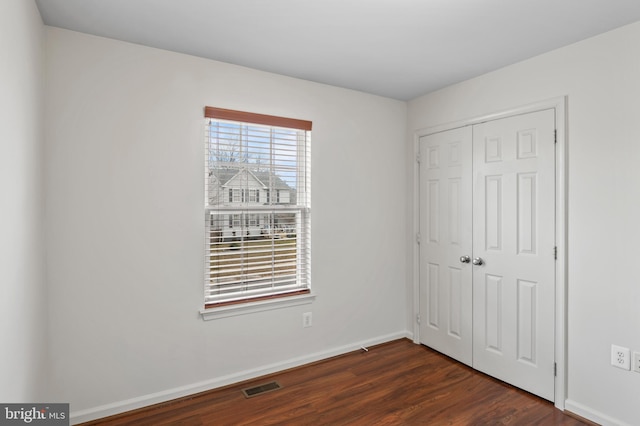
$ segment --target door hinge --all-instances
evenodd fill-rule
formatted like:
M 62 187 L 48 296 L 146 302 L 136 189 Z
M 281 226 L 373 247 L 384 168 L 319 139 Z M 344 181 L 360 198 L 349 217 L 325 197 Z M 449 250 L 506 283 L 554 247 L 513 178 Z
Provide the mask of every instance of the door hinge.
M 421 235 L 420 233 L 416 233 L 416 242 L 418 245 L 421 244 Z
M 417 153 L 416 154 L 416 161 L 419 165 L 421 161 L 421 156 L 419 152 Z
M 558 376 L 557 375 L 557 363 L 554 362 L 554 377 Z
M 554 246 L 554 259 L 557 260 L 557 246 Z
M 557 144 L 557 130 L 554 130 L 554 144 Z
M 421 324 L 421 318 L 419 314 L 416 315 L 416 320 L 417 324 Z

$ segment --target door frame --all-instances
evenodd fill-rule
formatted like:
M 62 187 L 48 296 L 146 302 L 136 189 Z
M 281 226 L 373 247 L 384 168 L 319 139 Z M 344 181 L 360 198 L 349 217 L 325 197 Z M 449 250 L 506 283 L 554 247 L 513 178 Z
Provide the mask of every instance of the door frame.
M 457 128 L 528 113 L 550 109 L 555 109 L 556 132 L 555 227 L 557 257 L 555 275 L 556 284 L 555 305 L 555 358 L 556 368 L 554 402 L 555 407 L 564 411 L 566 398 L 567 370 L 567 274 L 566 262 L 568 253 L 567 242 L 567 141 L 566 113 L 568 97 L 563 96 L 458 121 L 417 130 L 414 133 L 413 212 L 413 235 L 414 239 L 413 250 L 413 309 L 415 321 L 413 321 L 413 342 L 420 345 L 419 324 L 420 301 L 419 274 L 420 268 L 419 225 L 420 221 L 419 184 L 419 141 L 421 137 Z

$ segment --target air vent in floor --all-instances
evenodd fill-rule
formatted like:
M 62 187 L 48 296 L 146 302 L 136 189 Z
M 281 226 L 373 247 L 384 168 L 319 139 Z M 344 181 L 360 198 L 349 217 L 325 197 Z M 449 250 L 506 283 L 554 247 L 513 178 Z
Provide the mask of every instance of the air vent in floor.
M 273 381 L 275 382 L 271 382 L 250 388 L 244 389 L 242 391 L 246 398 L 250 398 L 264 393 L 280 389 L 281 387 L 278 382 Z

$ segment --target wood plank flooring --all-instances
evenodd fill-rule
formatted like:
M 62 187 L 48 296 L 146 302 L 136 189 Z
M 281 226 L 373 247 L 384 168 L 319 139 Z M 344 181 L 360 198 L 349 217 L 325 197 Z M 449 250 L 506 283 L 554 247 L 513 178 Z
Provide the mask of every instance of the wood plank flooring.
M 87 423 L 84 425 L 141 426 L 181 425 L 186 426 L 209 425 L 441 425 L 562 425 L 569 426 L 591 424 L 570 416 L 556 409 L 551 403 L 478 372 L 428 348 L 404 339 L 370 348 L 368 352 L 360 351 L 261 378 L 100 420 Z M 278 381 L 282 389 L 246 399 L 240 390 L 272 381 Z

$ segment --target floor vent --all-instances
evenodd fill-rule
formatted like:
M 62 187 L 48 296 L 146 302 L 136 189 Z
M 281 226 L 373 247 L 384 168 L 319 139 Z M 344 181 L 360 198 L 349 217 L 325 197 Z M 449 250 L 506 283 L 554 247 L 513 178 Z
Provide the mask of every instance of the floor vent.
M 274 381 L 264 384 L 250 388 L 244 389 L 242 391 L 246 398 L 250 398 L 261 394 L 277 390 L 282 388 L 279 383 Z

